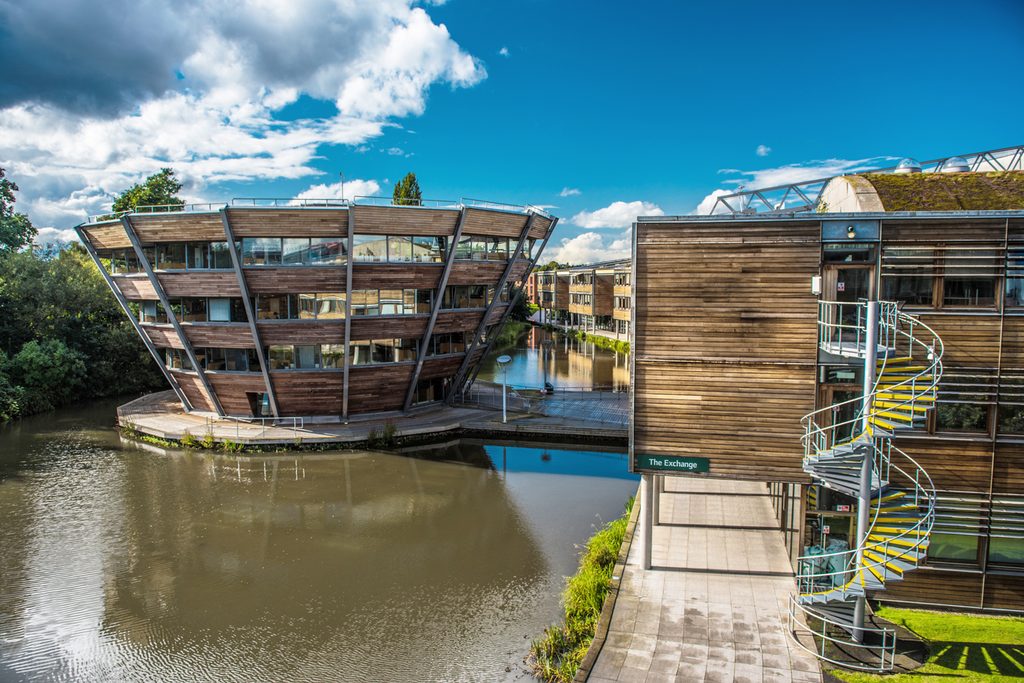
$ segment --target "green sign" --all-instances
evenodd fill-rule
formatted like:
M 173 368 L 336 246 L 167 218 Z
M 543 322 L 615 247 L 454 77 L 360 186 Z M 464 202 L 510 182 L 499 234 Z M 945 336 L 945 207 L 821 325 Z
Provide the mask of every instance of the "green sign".
M 635 459 L 635 471 L 652 471 L 690 473 L 709 473 L 709 459 L 704 457 L 648 455 L 638 454 Z

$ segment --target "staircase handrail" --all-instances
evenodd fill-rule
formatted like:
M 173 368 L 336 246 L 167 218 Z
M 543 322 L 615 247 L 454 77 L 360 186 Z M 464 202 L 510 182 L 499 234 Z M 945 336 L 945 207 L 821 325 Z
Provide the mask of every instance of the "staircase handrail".
M 826 662 L 847 668 L 865 671 L 886 671 L 892 668 L 895 655 L 896 635 L 894 628 L 863 626 L 862 631 L 880 636 L 881 644 L 873 642 L 869 644 L 852 642 L 846 639 L 841 639 L 828 635 L 828 626 L 846 628 L 845 624 L 827 617 L 800 603 L 790 595 L 789 625 L 791 633 L 796 633 L 798 625 L 804 633 L 821 640 L 820 650 L 807 647 L 799 638 L 793 638 L 794 642 L 803 650 Z M 880 649 L 879 666 L 870 666 L 856 662 L 831 658 L 825 653 L 828 641 L 847 648 Z M 796 613 L 797 608 L 805 615 L 820 621 L 822 625 L 820 632 L 801 622 Z M 877 637 L 871 641 L 878 641 Z M 888 666 L 886 659 L 888 653 Z

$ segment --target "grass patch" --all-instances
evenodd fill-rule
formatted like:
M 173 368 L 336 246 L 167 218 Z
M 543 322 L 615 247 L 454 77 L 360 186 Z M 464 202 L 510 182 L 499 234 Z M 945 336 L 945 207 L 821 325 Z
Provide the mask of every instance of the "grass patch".
M 630 354 L 630 345 L 628 341 L 612 339 L 601 335 L 590 334 L 580 330 L 569 330 L 567 334 L 564 329 L 553 325 L 548 324 L 543 326 L 550 331 L 565 334 L 578 340 L 591 343 L 598 347 L 624 354 Z
M 883 607 L 877 612 L 879 616 L 914 632 L 928 642 L 929 656 L 924 666 L 910 673 L 884 676 L 839 670 L 830 672 L 836 677 L 849 683 L 866 683 L 878 681 L 889 683 L 914 683 L 939 679 L 983 683 L 1017 681 L 1024 677 L 1024 618 L 987 616 Z
M 627 501 L 623 516 L 607 524 L 589 539 L 582 553 L 578 572 L 568 579 L 562 598 L 565 616 L 563 625 L 553 625 L 544 630 L 544 636 L 532 642 L 528 660 L 536 676 L 547 682 L 567 683 L 573 679 L 593 639 L 602 607 L 609 588 L 613 569 L 623 541 L 628 520 L 634 501 L 632 497 Z

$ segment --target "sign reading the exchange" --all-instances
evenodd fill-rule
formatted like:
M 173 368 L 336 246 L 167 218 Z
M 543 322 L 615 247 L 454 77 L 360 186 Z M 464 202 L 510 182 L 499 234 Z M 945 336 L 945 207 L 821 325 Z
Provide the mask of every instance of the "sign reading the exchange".
M 709 459 L 704 457 L 648 455 L 638 454 L 635 459 L 634 471 L 647 471 L 693 473 L 709 473 Z

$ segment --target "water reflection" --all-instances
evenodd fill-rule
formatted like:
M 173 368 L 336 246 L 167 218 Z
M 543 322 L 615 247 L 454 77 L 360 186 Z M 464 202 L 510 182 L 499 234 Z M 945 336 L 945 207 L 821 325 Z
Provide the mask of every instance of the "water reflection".
M 556 618 L 562 577 L 574 571 L 575 551 L 596 524 L 616 515 L 635 488 L 622 455 L 465 442 L 398 455 L 352 452 L 294 457 L 239 458 L 182 452 L 159 455 L 119 443 L 109 425 L 109 407 L 24 421 L 19 429 L 0 432 L 0 544 L 0 679 L 131 680 L 498 680 L 524 677 L 519 665 L 531 637 Z
M 589 387 L 612 388 L 621 392 L 629 387 L 629 356 L 596 346 L 561 333 L 529 325 L 523 325 L 507 336 L 505 344 L 497 345 L 483 362 L 478 377 L 483 380 L 501 382 L 501 373 L 496 362 L 498 355 L 507 354 L 513 358 L 507 369 L 509 384 L 516 387 L 541 387 L 546 380 L 558 387 Z

